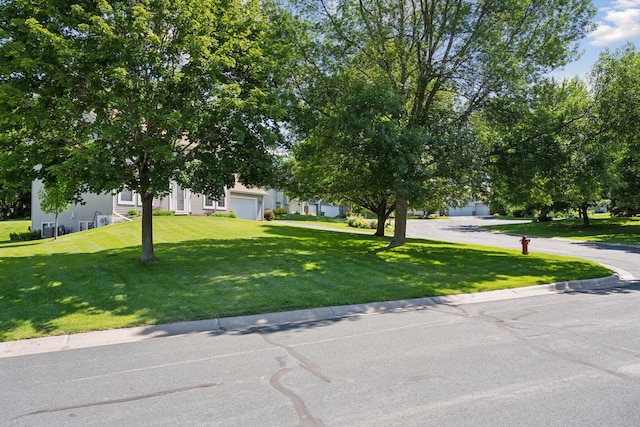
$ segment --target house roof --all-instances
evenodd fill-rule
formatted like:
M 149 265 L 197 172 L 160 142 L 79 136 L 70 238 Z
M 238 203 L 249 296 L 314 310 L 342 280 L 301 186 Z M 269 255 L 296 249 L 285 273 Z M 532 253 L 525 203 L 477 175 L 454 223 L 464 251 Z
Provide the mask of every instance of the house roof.
M 259 196 L 267 196 L 269 193 L 260 188 L 247 187 L 240 183 L 237 180 L 235 186 L 229 190 L 230 194 L 239 194 Z

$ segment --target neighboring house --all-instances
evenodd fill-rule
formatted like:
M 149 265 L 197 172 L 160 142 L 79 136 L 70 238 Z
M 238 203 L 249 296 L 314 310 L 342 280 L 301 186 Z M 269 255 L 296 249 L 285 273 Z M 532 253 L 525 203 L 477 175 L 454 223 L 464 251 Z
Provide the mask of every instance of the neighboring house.
M 264 203 L 265 210 L 272 210 L 280 208 L 284 208 L 288 214 L 294 213 L 309 214 L 319 216 L 336 217 L 343 213 L 344 209 L 336 205 L 325 203 L 321 200 L 317 201 L 302 201 L 296 198 L 290 200 L 282 191 L 276 190 L 268 190 L 268 195 L 265 196 Z
M 177 183 L 173 182 L 171 186 L 171 191 L 169 195 L 160 199 L 154 199 L 153 208 L 173 211 L 177 215 L 202 215 L 213 212 L 233 212 L 240 218 L 255 220 L 262 220 L 264 212 L 264 199 L 270 194 L 263 189 L 249 188 L 239 183 L 230 189 L 226 189 L 224 198 L 216 200 L 180 187 Z M 130 210 L 136 210 L 140 215 L 142 208 L 141 199 L 135 191 L 125 190 L 115 194 L 110 193 L 99 195 L 86 193 L 82 195 L 84 204 L 73 204 L 68 211 L 59 214 L 59 226 L 64 226 L 65 230 L 74 232 L 102 226 L 123 220 L 127 217 Z M 42 181 L 33 181 L 32 186 L 32 203 L 31 214 L 33 230 L 38 229 L 42 230 L 44 238 L 52 236 L 54 224 L 54 215 L 42 213 L 37 193 L 42 186 Z
M 490 216 L 490 209 L 488 204 L 480 202 L 474 201 L 470 201 L 467 205 L 459 207 L 448 207 L 443 210 L 438 212 L 440 215 L 449 216 Z M 413 210 L 409 212 L 414 215 L 423 215 L 425 211 L 417 210 Z
M 448 216 L 486 216 L 490 215 L 490 210 L 488 205 L 484 203 L 480 202 L 471 201 L 465 206 L 457 207 L 453 207 L 447 208 Z

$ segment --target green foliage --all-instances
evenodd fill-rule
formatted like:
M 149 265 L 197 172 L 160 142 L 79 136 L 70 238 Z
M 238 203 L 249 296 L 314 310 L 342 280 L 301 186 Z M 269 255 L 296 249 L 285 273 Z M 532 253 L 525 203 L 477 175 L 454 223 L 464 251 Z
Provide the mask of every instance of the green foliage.
M 638 125 L 640 118 L 640 53 L 630 44 L 614 52 L 606 50 L 602 53 L 599 60 L 594 67 L 593 75 L 596 110 L 602 123 L 602 139 L 609 142 L 608 147 L 615 156 L 616 175 L 617 181 L 611 187 L 611 197 L 615 211 L 631 213 L 640 211 L 640 129 Z
M 597 117 L 592 114 L 592 98 L 585 84 L 577 79 L 560 83 L 553 81 L 542 82 L 533 87 L 528 93 L 510 98 L 495 98 L 484 111 L 485 124 L 477 122 L 487 143 L 492 145 L 491 162 L 488 172 L 492 179 L 493 199 L 512 211 L 515 216 L 520 212 L 530 214 L 535 210 L 539 211 L 542 220 L 548 220 L 550 212 L 594 205 L 604 198 L 613 181 L 613 169 L 614 159 L 611 148 L 600 136 Z
M 51 166 L 57 166 L 60 174 L 76 185 L 76 195 L 84 190 L 99 193 L 127 188 L 137 192 L 143 200 L 142 242 L 143 260 L 154 260 L 151 236 L 151 204 L 144 201 L 167 194 L 172 179 L 182 186 L 215 198 L 222 195 L 225 187 L 233 187 L 236 175 L 245 184 L 264 185 L 269 183 L 274 170 L 275 150 L 283 140 L 281 122 L 285 119 L 290 48 L 286 44 L 295 33 L 287 13 L 275 7 L 273 3 L 254 0 L 183 0 L 135 2 L 121 0 L 79 3 L 44 0 L 39 2 L 0 2 L 0 86 L 1 132 L 7 129 L 25 129 L 21 146 L 29 148 L 31 166 L 42 164 L 39 175 L 47 181 Z
M 30 231 L 24 232 L 22 232 L 10 233 L 10 240 L 13 241 L 28 241 L 41 239 L 41 231 L 42 230 L 39 229 Z
M 364 218 L 360 216 L 353 216 L 347 218 L 347 222 L 348 226 L 356 228 L 369 229 L 373 228 L 372 227 L 372 221 Z
M 273 210 L 274 215 L 279 216 L 288 214 L 285 208 L 277 208 Z
M 175 214 L 173 211 L 169 210 L 157 209 L 152 210 L 153 216 L 174 216 Z
M 133 217 L 135 217 L 139 215 L 139 214 L 138 210 L 134 209 L 130 209 L 129 211 L 128 209 L 128 216 Z
M 273 211 L 271 210 L 265 210 L 263 215 L 265 220 L 267 221 L 271 221 L 273 220 L 275 216 Z
M 207 216 L 217 217 L 230 218 L 237 218 L 237 215 L 232 211 L 228 213 L 220 212 L 218 212 L 207 214 Z
M 317 0 L 296 2 L 300 15 L 319 20 L 316 54 L 312 54 L 314 46 L 303 46 L 309 57 L 320 58 L 305 71 L 304 99 L 309 108 L 301 116 L 303 125 L 313 123 L 303 135 L 306 146 L 295 151 L 294 174 L 302 182 L 297 188 L 306 189 L 305 182 L 317 175 L 319 183 L 311 192 L 325 191 L 335 198 L 336 187 L 343 194 L 362 195 L 375 200 L 374 206 L 365 206 L 380 215 L 379 204 L 396 204 L 396 234 L 393 245 L 405 244 L 407 200 L 417 207 L 448 198 L 463 198 L 477 183 L 485 149 L 470 130 L 469 123 L 474 111 L 484 106 L 486 100 L 515 90 L 574 58 L 579 41 L 591 28 L 590 21 L 595 11 L 589 0 L 553 0 L 545 2 L 447 1 L 413 2 L 407 1 L 339 0 L 329 8 Z M 349 200 L 362 205 L 354 195 Z
M 354 216 L 348 216 L 346 222 L 349 227 L 365 229 L 374 229 L 374 230 L 378 228 L 378 220 L 370 220 L 358 215 Z M 387 224 L 384 224 L 386 228 Z

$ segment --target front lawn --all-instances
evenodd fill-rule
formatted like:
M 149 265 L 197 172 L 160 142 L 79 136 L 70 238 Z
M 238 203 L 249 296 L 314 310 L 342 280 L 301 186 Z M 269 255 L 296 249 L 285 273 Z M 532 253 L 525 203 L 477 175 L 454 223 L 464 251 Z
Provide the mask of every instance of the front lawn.
M 161 262 L 142 264 L 136 261 L 140 254 L 140 222 L 123 223 L 63 236 L 58 241 L 0 242 L 0 341 L 85 331 L 308 308 L 491 290 L 567 280 L 600 277 L 610 274 L 607 269 L 590 262 L 543 254 L 521 255 L 516 251 L 422 240 L 410 240 L 406 247 L 386 249 L 387 240 L 359 234 L 306 229 L 275 222 L 262 222 L 210 217 L 154 217 L 155 250 Z
M 585 228 L 581 219 L 566 219 L 547 222 L 536 222 L 505 225 L 485 226 L 484 228 L 496 231 L 522 235 L 542 237 L 556 237 L 598 242 L 640 245 L 640 218 L 607 218 L 597 217 L 589 219 L 592 226 Z
M 31 220 L 4 220 L 0 222 L 0 244 L 8 242 L 10 239 L 10 233 L 19 233 L 28 232 L 31 225 Z

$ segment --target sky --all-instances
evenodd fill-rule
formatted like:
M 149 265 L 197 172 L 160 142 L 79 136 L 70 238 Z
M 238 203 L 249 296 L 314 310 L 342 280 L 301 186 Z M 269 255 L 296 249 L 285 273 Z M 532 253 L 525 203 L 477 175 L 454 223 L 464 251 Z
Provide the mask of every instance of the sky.
M 597 25 L 596 30 L 591 33 L 582 41 L 581 50 L 582 55 L 580 59 L 567 65 L 562 69 L 552 73 L 557 79 L 570 78 L 575 76 L 586 77 L 602 51 L 607 48 L 614 51 L 628 42 L 634 43 L 640 49 L 640 0 L 594 0 L 593 3 L 598 10 L 597 14 L 594 19 Z

